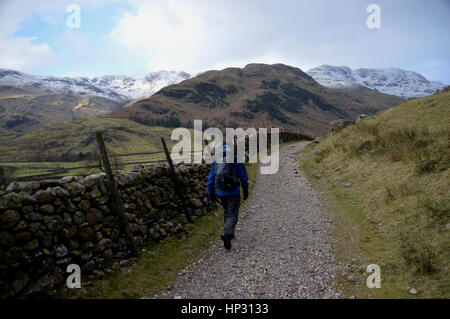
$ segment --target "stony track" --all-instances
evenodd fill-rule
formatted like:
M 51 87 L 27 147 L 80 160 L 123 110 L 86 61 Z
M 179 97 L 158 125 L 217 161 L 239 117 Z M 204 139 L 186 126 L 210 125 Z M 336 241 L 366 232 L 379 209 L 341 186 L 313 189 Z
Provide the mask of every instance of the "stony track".
M 306 143 L 297 143 L 280 148 L 280 169 L 276 175 L 259 175 L 248 203 L 242 209 L 232 249 L 226 252 L 220 239 L 212 246 L 202 259 L 189 266 L 179 274 L 178 279 L 166 290 L 158 294 L 155 298 L 342 298 L 342 293 L 333 286 L 339 267 L 332 253 L 329 240 L 331 223 L 324 214 L 316 192 L 298 168 L 298 155 Z

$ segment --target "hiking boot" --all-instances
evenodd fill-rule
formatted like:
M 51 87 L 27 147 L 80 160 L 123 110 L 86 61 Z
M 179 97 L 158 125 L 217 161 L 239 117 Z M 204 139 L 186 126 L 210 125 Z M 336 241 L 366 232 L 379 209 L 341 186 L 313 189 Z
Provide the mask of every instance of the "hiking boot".
M 230 238 L 226 237 L 228 236 L 221 235 L 221 239 L 223 240 L 224 244 L 224 248 L 228 250 L 231 249 L 231 243 Z

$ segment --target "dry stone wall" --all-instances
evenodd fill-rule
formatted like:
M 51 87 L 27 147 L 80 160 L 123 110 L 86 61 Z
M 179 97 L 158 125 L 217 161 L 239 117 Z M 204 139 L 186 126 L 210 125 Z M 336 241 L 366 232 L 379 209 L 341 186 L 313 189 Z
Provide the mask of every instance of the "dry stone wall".
M 111 265 L 113 261 L 127 259 L 130 253 L 124 232 L 114 209 L 111 193 L 107 186 L 105 174 L 96 174 L 85 177 L 68 176 L 58 180 L 49 180 L 29 184 L 23 187 L 13 184 L 4 191 L 0 191 L 0 294 L 1 298 L 42 295 L 52 293 L 65 284 L 67 276 L 66 269 L 69 264 L 78 264 L 81 268 L 81 277 L 93 276 Z M 159 241 L 168 236 L 183 236 L 186 230 L 187 220 L 183 211 L 183 207 L 193 216 L 199 217 L 216 207 L 207 200 L 206 181 L 209 170 L 209 165 L 180 165 L 176 170 L 185 195 L 184 203 L 176 194 L 174 184 L 169 169 L 165 166 L 144 166 L 134 167 L 130 173 L 124 174 L 120 173 L 115 176 L 131 229 L 137 245 L 141 246 L 147 241 Z

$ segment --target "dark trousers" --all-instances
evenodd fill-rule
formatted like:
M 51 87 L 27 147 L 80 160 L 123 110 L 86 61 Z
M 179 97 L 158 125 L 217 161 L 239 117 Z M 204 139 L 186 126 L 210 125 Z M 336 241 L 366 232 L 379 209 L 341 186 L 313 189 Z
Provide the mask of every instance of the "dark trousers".
M 224 207 L 224 226 L 223 235 L 229 238 L 234 237 L 234 230 L 236 225 L 238 221 L 238 216 L 240 204 L 240 195 L 234 195 L 232 196 L 225 196 L 219 197 L 221 205 Z

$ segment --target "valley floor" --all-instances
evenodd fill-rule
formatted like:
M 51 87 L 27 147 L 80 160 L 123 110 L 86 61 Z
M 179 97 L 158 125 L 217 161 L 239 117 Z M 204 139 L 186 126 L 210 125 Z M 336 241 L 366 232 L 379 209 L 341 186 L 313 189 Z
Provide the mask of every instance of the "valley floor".
M 226 252 L 220 239 L 216 241 L 203 258 L 181 271 L 176 281 L 167 289 L 149 297 L 162 298 L 342 298 L 343 294 L 334 283 L 342 270 L 332 251 L 330 234 L 332 223 L 327 218 L 319 201 L 317 193 L 298 168 L 299 153 L 307 143 L 301 142 L 280 148 L 280 169 L 276 175 L 259 175 L 249 201 L 241 211 L 235 239 L 231 250 Z

